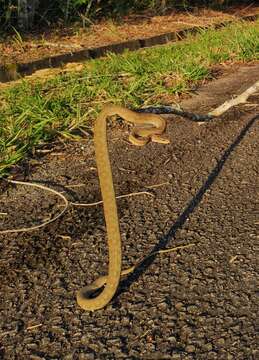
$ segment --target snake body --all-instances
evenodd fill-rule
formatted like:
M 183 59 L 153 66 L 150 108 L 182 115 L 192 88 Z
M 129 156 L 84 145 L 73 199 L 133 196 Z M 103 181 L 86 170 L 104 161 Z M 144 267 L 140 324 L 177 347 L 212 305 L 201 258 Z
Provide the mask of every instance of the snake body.
M 122 271 L 121 266 L 121 242 L 119 222 L 116 203 L 112 174 L 108 150 L 107 140 L 106 123 L 108 118 L 114 115 L 118 115 L 135 126 L 131 132 L 129 139 L 134 145 L 141 146 L 145 145 L 148 141 L 152 141 L 164 143 L 169 143 L 169 141 L 161 136 L 166 127 L 166 121 L 160 115 L 140 113 L 115 105 L 106 105 L 97 118 L 94 130 L 94 142 L 99 179 L 102 196 L 107 233 L 109 258 L 108 275 L 100 277 L 92 284 L 81 289 L 77 294 L 77 301 L 79 306 L 85 310 L 92 311 L 102 308 L 110 302 L 114 295 L 118 287 L 121 275 L 124 275 L 134 270 L 135 266 Z M 91 295 L 98 289 L 103 287 L 104 284 L 105 286 L 101 293 L 97 297 L 91 298 Z

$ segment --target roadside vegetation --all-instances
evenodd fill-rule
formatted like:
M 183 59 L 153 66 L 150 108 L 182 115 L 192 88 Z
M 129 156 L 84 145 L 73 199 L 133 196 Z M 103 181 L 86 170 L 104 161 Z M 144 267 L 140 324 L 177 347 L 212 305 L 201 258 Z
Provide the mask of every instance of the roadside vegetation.
M 162 14 L 168 9 L 173 9 L 191 10 L 195 7 L 199 6 L 214 7 L 221 8 L 240 3 L 245 4 L 251 3 L 251 0 L 211 0 L 207 1 L 203 0 L 129 0 L 46 0 L 7 0 L 0 0 L 0 28 L 5 32 L 14 28 L 22 31 L 31 29 L 36 27 L 41 28 L 45 28 L 57 23 L 61 24 L 78 21 L 83 26 L 89 26 L 92 22 L 101 18 L 109 18 L 113 17 L 118 19 L 123 15 L 133 12 L 142 11 L 151 11 Z
M 0 93 L 0 176 L 6 175 L 12 166 L 29 154 L 33 148 L 58 136 L 63 136 L 77 139 L 91 123 L 96 117 L 104 103 L 111 102 L 131 107 L 138 107 L 144 105 L 155 105 L 163 103 L 170 103 L 175 95 L 187 92 L 201 81 L 212 77 L 212 66 L 225 62 L 244 62 L 259 60 L 259 21 L 251 23 L 241 22 L 233 23 L 219 30 L 200 30 L 199 34 L 195 36 L 189 35 L 184 41 L 117 55 L 111 54 L 104 58 L 85 62 L 84 69 L 79 73 L 72 73 L 57 76 L 51 80 L 31 83 L 25 80 L 21 83 Z

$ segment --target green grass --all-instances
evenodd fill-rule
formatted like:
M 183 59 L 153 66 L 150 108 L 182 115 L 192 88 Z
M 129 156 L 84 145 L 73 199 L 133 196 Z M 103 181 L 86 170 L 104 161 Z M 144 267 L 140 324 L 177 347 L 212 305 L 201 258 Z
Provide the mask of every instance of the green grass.
M 72 73 L 56 77 L 43 83 L 32 84 L 26 81 L 8 90 L 3 91 L 0 95 L 0 176 L 7 175 L 10 167 L 26 156 L 36 146 L 43 142 L 51 141 L 55 136 L 75 136 L 72 131 L 89 126 L 89 121 L 94 120 L 103 104 L 109 101 L 131 107 L 152 104 L 158 104 L 178 93 L 186 92 L 195 84 L 201 80 L 211 78 L 211 66 L 227 61 L 240 61 L 245 62 L 259 59 L 259 21 L 251 23 L 239 22 L 217 31 L 213 30 L 202 31 L 196 36 L 190 36 L 184 41 L 154 48 L 144 49 L 134 52 L 126 52 L 121 55 L 110 54 L 105 58 L 86 62 L 84 70 L 79 73 Z

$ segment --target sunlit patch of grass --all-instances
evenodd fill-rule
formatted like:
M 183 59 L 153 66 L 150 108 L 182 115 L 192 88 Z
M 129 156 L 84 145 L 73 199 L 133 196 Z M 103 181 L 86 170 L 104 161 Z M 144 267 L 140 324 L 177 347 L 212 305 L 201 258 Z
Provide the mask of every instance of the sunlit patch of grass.
M 6 174 L 9 168 L 20 160 L 39 143 L 49 141 L 58 135 L 71 136 L 74 130 L 89 126 L 89 122 L 95 118 L 104 103 L 110 101 L 114 103 L 126 105 L 131 107 L 151 104 L 155 105 L 154 98 L 157 103 L 168 96 L 185 92 L 200 81 L 211 76 L 211 66 L 227 61 L 249 61 L 259 59 L 259 21 L 252 23 L 237 22 L 219 30 L 201 30 L 199 34 L 195 36 L 189 35 L 185 41 L 132 52 L 127 51 L 121 55 L 110 54 L 102 59 L 92 60 L 85 63 L 85 68 L 79 73 L 71 73 L 64 75 L 60 75 L 43 83 L 31 84 L 25 81 L 19 85 L 4 91 L 1 95 L 0 130 L 0 175 Z

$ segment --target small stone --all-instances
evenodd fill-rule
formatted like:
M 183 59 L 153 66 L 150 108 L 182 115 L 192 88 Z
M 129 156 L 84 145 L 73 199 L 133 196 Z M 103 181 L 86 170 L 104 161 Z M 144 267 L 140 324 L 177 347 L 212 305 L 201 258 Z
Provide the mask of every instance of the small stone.
M 229 353 L 227 353 L 227 360 L 232 360 L 235 358 Z
M 92 357 L 88 356 L 92 354 L 88 354 L 80 353 L 78 357 L 79 360 L 90 360 L 91 359 L 92 360 L 94 358 Z
M 186 346 L 185 351 L 189 353 L 191 353 L 195 352 L 195 346 L 191 345 L 187 345 L 189 346 Z
M 177 311 L 181 311 L 183 309 L 184 305 L 183 303 L 179 302 L 180 303 L 176 303 L 175 306 L 175 307 Z
M 122 326 L 126 326 L 130 324 L 130 320 L 126 317 L 124 317 L 123 319 L 122 317 L 121 324 Z
M 159 310 L 163 311 L 167 309 L 167 304 L 164 302 L 163 302 L 159 304 L 158 305 Z
M 189 306 L 187 307 L 187 311 L 192 314 L 197 314 L 198 312 L 198 307 L 194 305 Z
M 234 326 L 233 326 L 231 330 L 232 330 L 232 332 L 239 334 L 240 330 L 240 326 L 238 325 Z
M 85 335 L 81 337 L 81 343 L 85 345 L 88 345 L 89 341 L 89 338 Z
M 175 344 L 177 341 L 175 337 L 173 336 L 170 337 L 169 336 L 167 340 L 171 343 Z
M 34 343 L 30 343 L 26 345 L 27 348 L 31 350 L 35 350 L 33 351 L 38 350 L 38 345 Z
M 180 338 L 182 342 L 187 342 L 188 339 L 191 333 L 191 329 L 187 327 L 183 327 L 180 333 Z
M 73 360 L 73 354 L 69 354 L 65 356 L 64 359 L 65 360 Z
M 197 335 L 196 335 L 198 339 L 203 339 L 205 336 L 206 335 L 202 332 L 198 332 Z
M 155 349 L 155 345 L 151 343 L 147 343 L 146 346 L 149 351 L 154 351 Z
M 56 326 L 52 326 L 51 328 L 51 332 L 62 335 L 65 335 L 65 330 L 63 328 Z
M 181 355 L 179 354 L 173 354 L 172 356 L 172 360 L 181 360 Z
M 209 343 L 205 344 L 202 348 L 203 350 L 207 352 L 211 351 L 213 347 L 211 343 Z
M 225 339 L 223 338 L 221 338 L 217 340 L 217 345 L 221 347 L 222 345 L 223 347 L 225 343 Z

